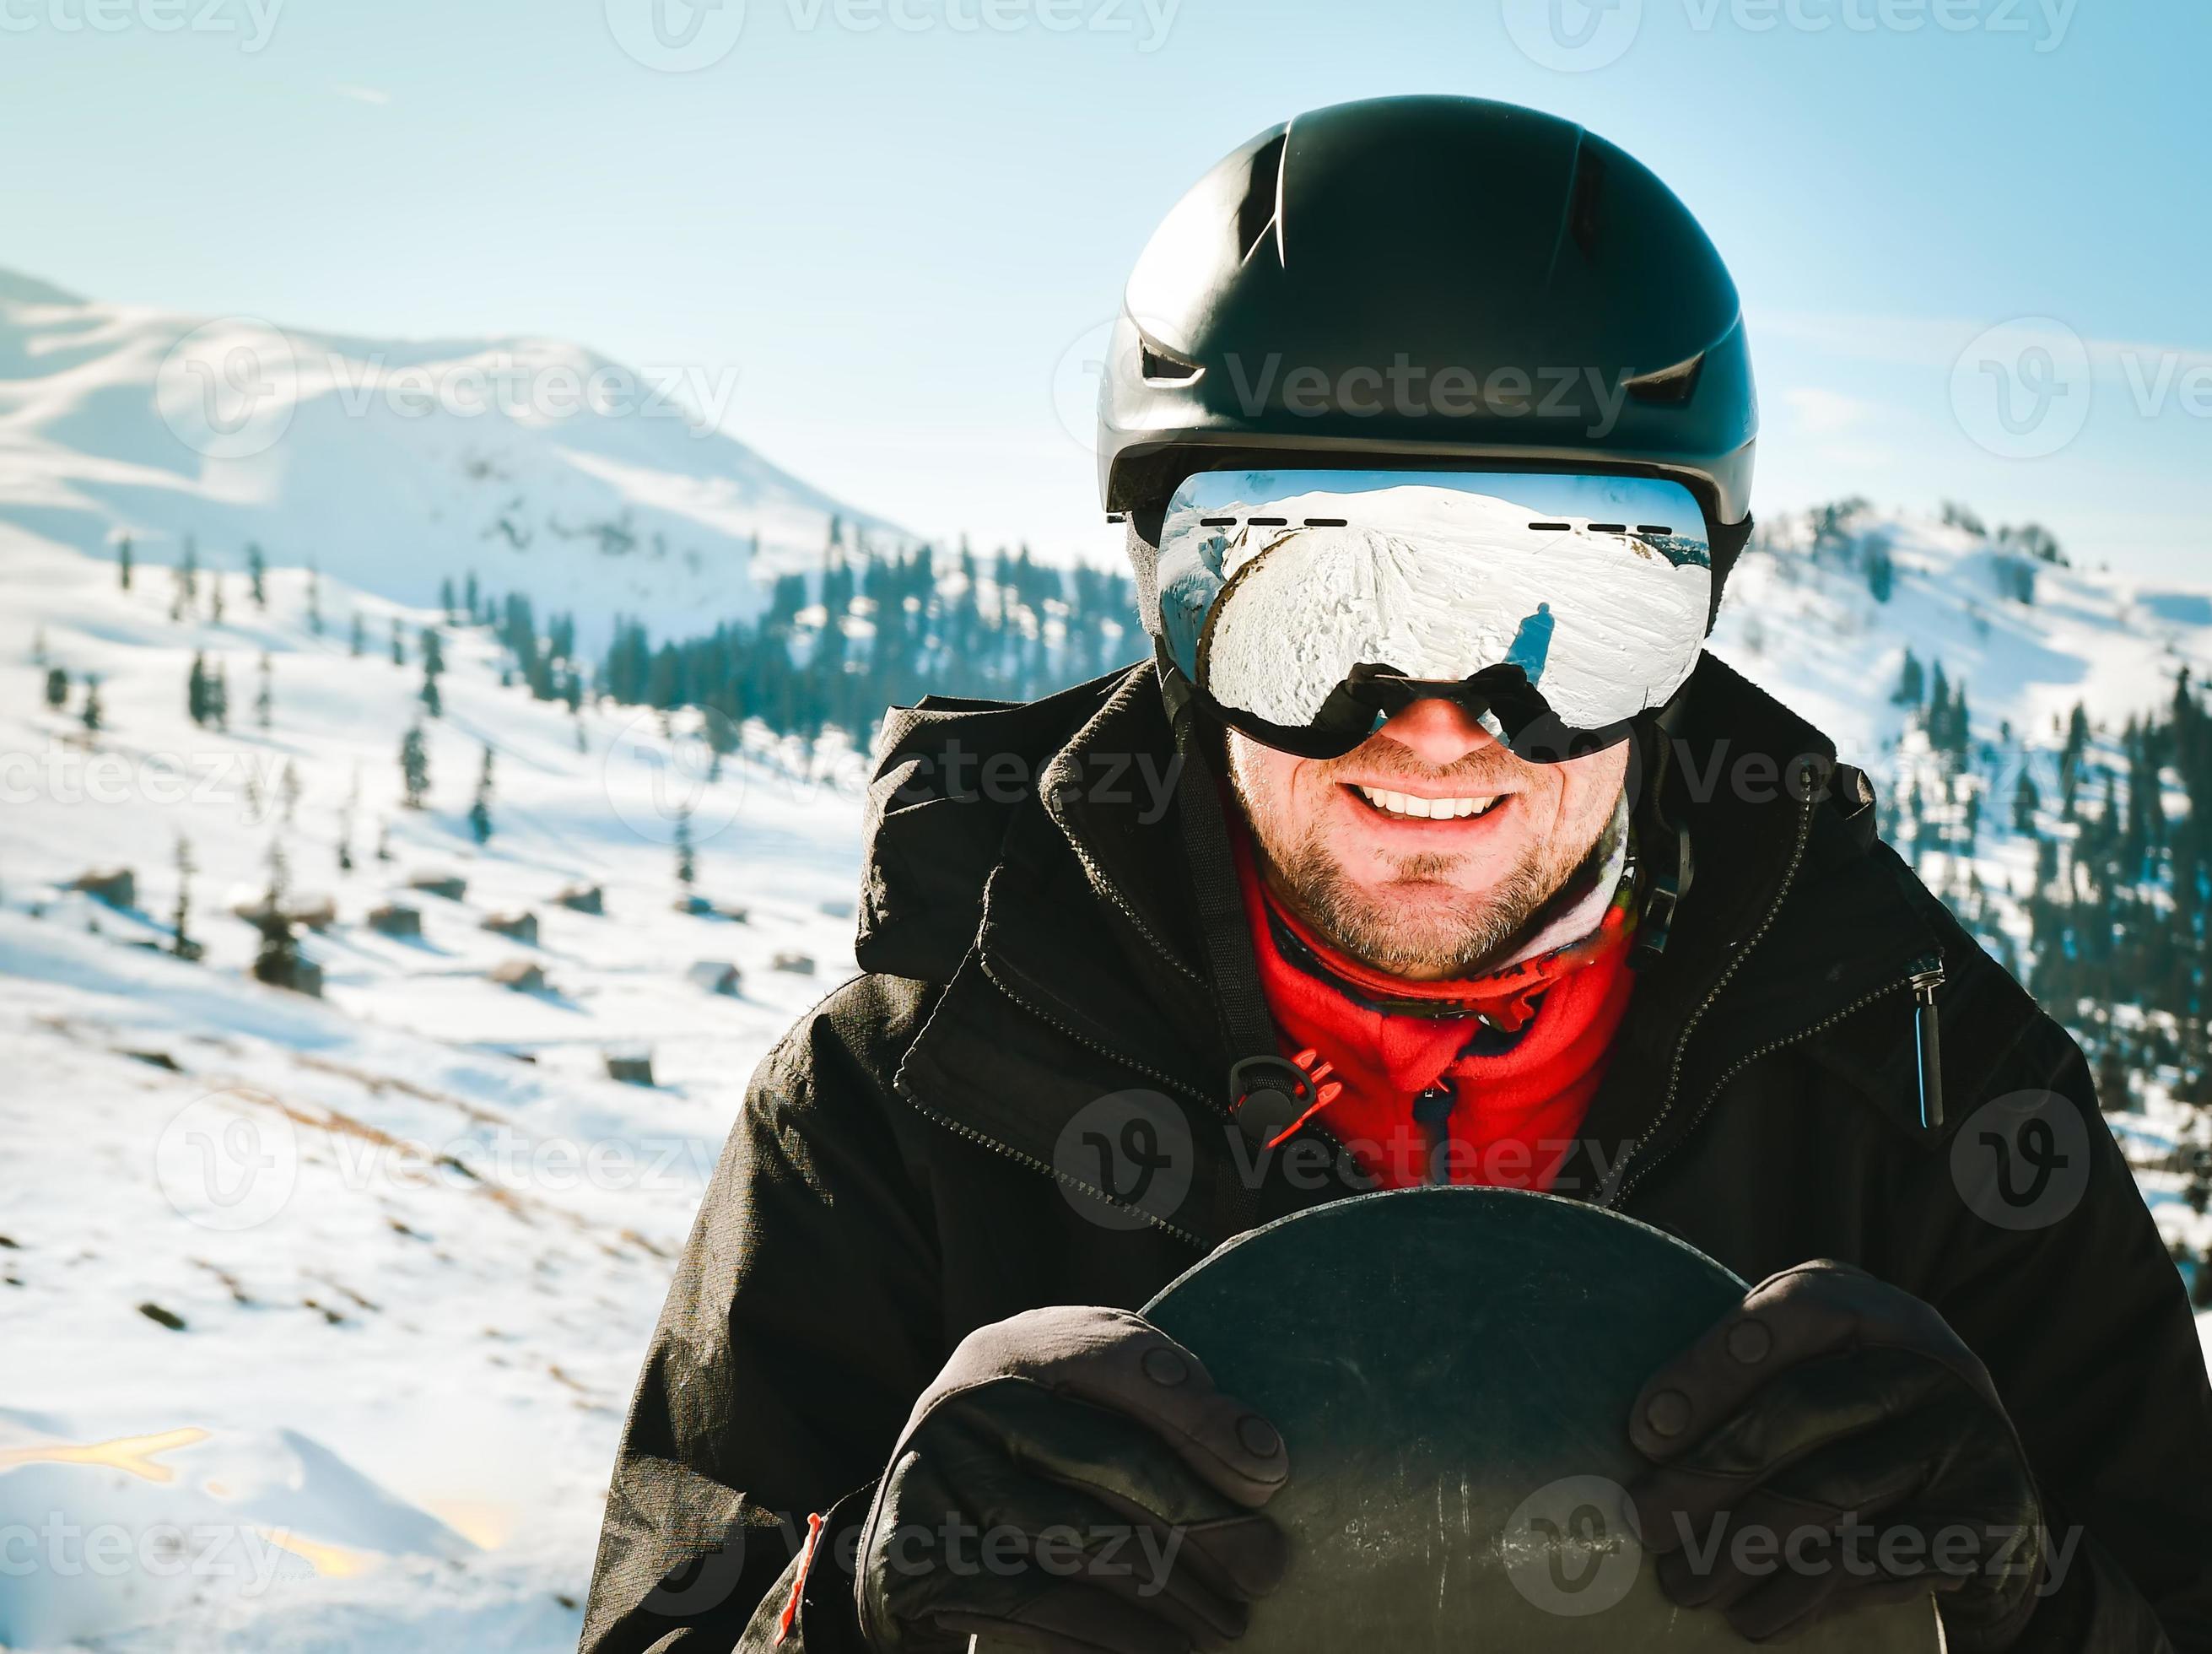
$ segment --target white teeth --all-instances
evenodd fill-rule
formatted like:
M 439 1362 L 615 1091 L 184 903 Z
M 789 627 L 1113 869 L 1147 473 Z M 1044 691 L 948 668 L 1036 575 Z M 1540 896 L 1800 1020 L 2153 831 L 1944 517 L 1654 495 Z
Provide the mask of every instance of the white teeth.
M 1449 819 L 1471 817 L 1484 813 L 1498 802 L 1498 796 L 1431 799 L 1362 785 L 1356 789 L 1372 805 L 1386 813 L 1416 819 Z

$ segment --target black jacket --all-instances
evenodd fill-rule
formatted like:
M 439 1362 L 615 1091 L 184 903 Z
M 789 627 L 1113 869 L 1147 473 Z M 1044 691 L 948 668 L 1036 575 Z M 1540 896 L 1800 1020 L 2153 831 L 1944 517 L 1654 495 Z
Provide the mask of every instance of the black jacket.
M 1153 669 L 1143 665 L 1025 706 L 931 700 L 893 715 L 873 793 L 857 955 L 865 974 L 830 994 L 762 1061 L 707 1195 L 647 1359 L 614 1473 L 581 1646 L 590 1652 L 769 1647 L 810 1513 L 831 1512 L 793 1647 L 842 1647 L 836 1554 L 915 1399 L 969 1329 L 1041 1304 L 1139 1306 L 1231 1231 L 1340 1192 L 1273 1175 L 1241 1207 L 1230 1131 L 1199 1131 L 1189 1189 L 1169 1211 L 1139 1215 L 1093 1185 L 1063 1137 L 1071 1118 L 1101 1096 L 1146 1087 L 1218 1124 L 1226 1061 L 1176 817 L 1153 789 L 1174 751 Z M 1601 1201 L 1681 1236 L 1750 1281 L 1814 1257 L 1852 1262 L 1936 1305 L 1988 1365 L 2028 1450 L 2054 1529 L 2087 1530 L 2071 1584 L 2038 1615 L 2031 1647 L 2154 1648 L 2145 1600 L 2179 1650 L 2212 1650 L 2212 1389 L 2179 1280 L 2101 1115 L 2080 1051 L 1874 835 L 1871 796 L 1816 731 L 1710 656 L 1690 690 L 1668 806 L 1689 830 L 1697 867 L 1663 953 L 1641 971 L 1607 1077 L 1555 1193 Z M 2063 1220 L 2022 1230 L 1984 1220 L 1954 1177 L 1954 1137 L 1986 1101 L 2033 1089 L 2057 1092 L 2085 1128 L 2087 1187 Z M 1940 959 L 1942 1125 L 1923 1127 L 1916 1064 L 1914 981 Z

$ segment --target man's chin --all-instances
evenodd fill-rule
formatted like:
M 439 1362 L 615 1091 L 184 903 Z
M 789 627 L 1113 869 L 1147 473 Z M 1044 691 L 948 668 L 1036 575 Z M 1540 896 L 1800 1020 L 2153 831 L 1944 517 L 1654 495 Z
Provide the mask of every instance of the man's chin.
M 1525 923 L 1527 902 L 1503 891 L 1473 891 L 1441 881 L 1408 879 L 1367 891 L 1330 904 L 1328 939 L 1342 951 L 1382 971 L 1416 979 L 1467 974 L 1480 958 Z

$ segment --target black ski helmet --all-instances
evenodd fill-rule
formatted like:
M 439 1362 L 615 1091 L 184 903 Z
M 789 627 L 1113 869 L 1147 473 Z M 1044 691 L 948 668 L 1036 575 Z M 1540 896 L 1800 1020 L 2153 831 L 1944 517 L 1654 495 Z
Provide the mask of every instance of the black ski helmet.
M 1455 96 L 1406 96 L 1348 102 L 1298 116 L 1237 149 L 1186 194 L 1154 233 L 1130 277 L 1100 389 L 1097 459 L 1106 512 L 1130 517 L 1141 611 L 1152 628 L 1158 612 L 1150 558 L 1159 511 L 1180 480 L 1200 470 L 1285 466 L 1613 471 L 1654 475 L 1684 483 L 1705 508 L 1714 562 L 1714 598 L 1748 533 L 1757 401 L 1738 295 L 1720 256 L 1693 216 L 1652 173 L 1622 150 L 1570 121 L 1504 103 Z

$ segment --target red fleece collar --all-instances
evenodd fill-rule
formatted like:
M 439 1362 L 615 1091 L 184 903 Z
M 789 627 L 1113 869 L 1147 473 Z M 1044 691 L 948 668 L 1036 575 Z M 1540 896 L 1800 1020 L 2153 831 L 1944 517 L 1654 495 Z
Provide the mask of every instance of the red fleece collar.
M 1595 931 L 1582 939 L 1478 978 L 1417 984 L 1390 976 L 1328 946 L 1281 908 L 1265 890 L 1241 826 L 1231 835 L 1262 989 L 1276 1023 L 1281 1049 L 1315 1079 L 1318 1095 L 1305 1117 L 1323 1115 L 1331 1134 L 1387 1188 L 1436 1181 L 1541 1189 L 1551 1186 L 1595 1092 L 1633 984 L 1627 962 L 1633 899 L 1626 880 Z

